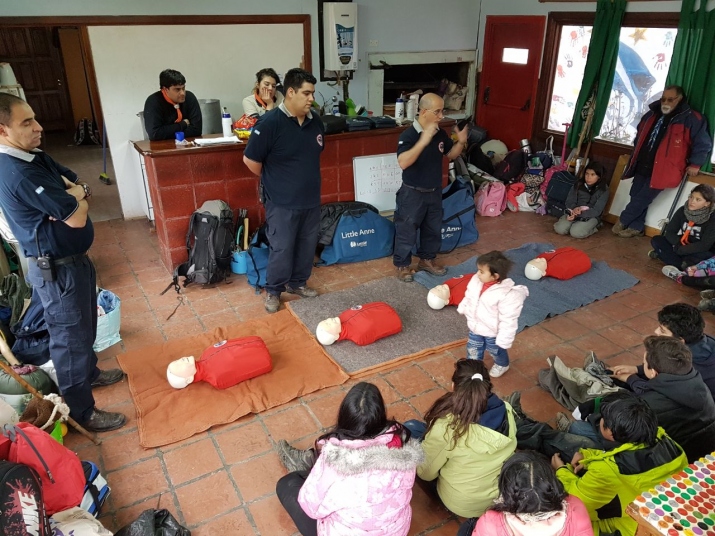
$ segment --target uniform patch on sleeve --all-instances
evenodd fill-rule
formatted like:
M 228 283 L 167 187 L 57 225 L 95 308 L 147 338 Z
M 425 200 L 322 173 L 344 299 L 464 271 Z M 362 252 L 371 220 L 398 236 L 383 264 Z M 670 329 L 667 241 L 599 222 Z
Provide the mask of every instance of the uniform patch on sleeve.
M 35 191 L 38 195 L 42 193 L 44 191 L 44 187 L 43 186 L 39 186 Z
M 403 143 L 403 141 L 398 141 L 398 145 L 402 145 Z
M 255 135 L 260 135 L 260 131 L 254 128 L 253 131 L 253 133 L 257 134 Z

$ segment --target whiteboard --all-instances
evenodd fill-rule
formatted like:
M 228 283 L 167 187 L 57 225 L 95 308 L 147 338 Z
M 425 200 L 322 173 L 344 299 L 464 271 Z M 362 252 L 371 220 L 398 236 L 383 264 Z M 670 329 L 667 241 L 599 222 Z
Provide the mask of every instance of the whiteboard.
M 368 203 L 374 206 L 380 211 L 387 211 L 394 210 L 396 205 L 396 193 L 402 185 L 402 170 L 399 166 L 396 153 L 358 157 L 353 158 L 355 200 Z

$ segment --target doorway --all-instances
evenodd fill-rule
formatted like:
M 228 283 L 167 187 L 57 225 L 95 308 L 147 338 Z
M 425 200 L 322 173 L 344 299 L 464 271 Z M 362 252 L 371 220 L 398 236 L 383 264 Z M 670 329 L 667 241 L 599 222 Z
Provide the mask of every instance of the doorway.
M 9 64 L 25 99 L 32 108 L 44 130 L 41 148 L 60 163 L 71 169 L 92 188 L 93 193 L 90 204 L 90 217 L 94 222 L 122 218 L 123 214 L 109 151 L 102 148 L 102 127 L 103 122 L 96 84 L 89 72 L 93 72 L 83 37 L 87 29 L 79 26 L 0 26 L 0 61 Z M 78 144 L 77 126 L 80 122 L 88 124 L 83 141 Z M 100 174 L 110 179 L 100 180 Z

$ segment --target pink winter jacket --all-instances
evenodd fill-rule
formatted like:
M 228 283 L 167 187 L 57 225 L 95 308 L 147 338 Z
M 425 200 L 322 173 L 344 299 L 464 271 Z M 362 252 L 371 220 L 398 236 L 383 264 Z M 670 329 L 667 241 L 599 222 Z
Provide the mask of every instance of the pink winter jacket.
M 299 493 L 298 501 L 305 513 L 310 517 L 318 520 L 318 536 L 404 536 L 408 534 L 411 521 L 411 500 L 416 468 L 425 459 L 420 443 L 411 439 L 402 448 L 390 448 L 386 446 L 393 438 L 393 433 L 387 433 L 370 440 L 339 440 L 335 438 L 323 442 L 319 457 Z
M 480 518 L 471 536 L 593 536 L 594 533 L 587 509 L 580 499 L 569 495 L 566 500 L 565 521 L 563 526 L 560 521 L 553 517 L 544 521 L 532 523 L 523 523 L 514 516 L 502 512 L 488 511 Z M 513 521 L 508 524 L 506 519 L 507 514 Z
M 472 333 L 486 337 L 495 337 L 497 346 L 506 349 L 510 348 L 515 337 L 518 325 L 518 321 L 525 299 L 529 295 L 527 287 L 522 285 L 516 285 L 512 279 L 506 278 L 499 283 L 491 286 L 480 296 L 483 284 L 476 275 L 471 280 L 467 287 L 464 299 L 459 304 L 457 311 L 466 317 L 469 329 Z

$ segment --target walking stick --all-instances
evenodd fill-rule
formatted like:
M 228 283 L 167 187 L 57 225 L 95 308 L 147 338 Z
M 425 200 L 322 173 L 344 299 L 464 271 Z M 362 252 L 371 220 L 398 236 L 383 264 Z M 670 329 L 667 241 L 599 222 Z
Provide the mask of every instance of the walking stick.
M 7 364 L 0 360 L 0 367 L 30 393 L 37 398 L 44 401 L 44 396 L 16 372 Z M 100 445 L 101 441 L 90 433 L 73 419 L 67 415 L 68 423 L 76 429 L 80 433 L 92 441 L 96 445 Z M 4 339 L 0 337 L 0 351 L 10 364 L 20 365 Z

